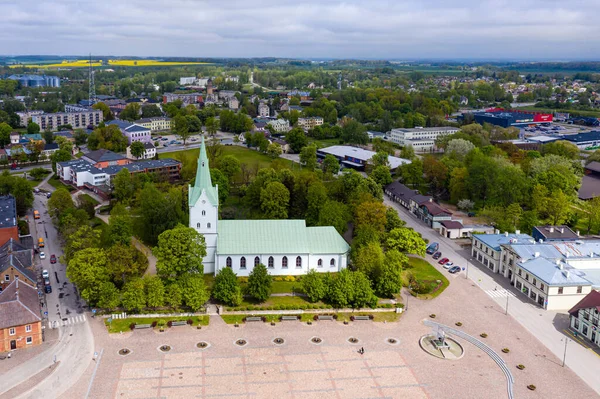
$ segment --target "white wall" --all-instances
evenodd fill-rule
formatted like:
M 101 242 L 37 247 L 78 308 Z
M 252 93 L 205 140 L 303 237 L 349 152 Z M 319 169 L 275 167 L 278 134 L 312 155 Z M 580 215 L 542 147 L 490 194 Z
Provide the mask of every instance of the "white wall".
M 254 266 L 255 257 L 259 256 L 259 263 L 266 265 L 270 275 L 278 276 L 297 275 L 305 275 L 310 269 L 314 269 L 320 272 L 337 272 L 346 267 L 347 263 L 346 255 L 337 254 L 333 255 L 305 254 L 279 254 L 275 255 L 263 254 L 236 255 L 218 254 L 216 272 L 226 267 L 228 256 L 232 261 L 232 269 L 237 276 L 247 276 L 251 273 Z M 240 261 L 243 256 L 246 260 L 246 269 L 240 269 Z M 282 260 L 285 255 L 288 260 L 288 268 L 282 268 Z M 302 267 L 296 268 L 296 259 L 299 255 L 302 260 Z M 274 257 L 273 268 L 268 267 L 268 261 L 270 256 Z M 318 260 L 323 259 L 323 267 L 318 267 Z M 335 260 L 335 266 L 331 267 L 330 262 L 332 258 Z
M 203 192 L 196 204 L 190 204 L 190 227 L 195 228 L 198 232 L 204 236 L 206 244 L 207 256 L 203 259 L 204 273 L 215 273 L 215 257 L 217 242 L 218 206 L 211 204 L 205 192 Z M 193 188 L 189 187 L 190 191 Z

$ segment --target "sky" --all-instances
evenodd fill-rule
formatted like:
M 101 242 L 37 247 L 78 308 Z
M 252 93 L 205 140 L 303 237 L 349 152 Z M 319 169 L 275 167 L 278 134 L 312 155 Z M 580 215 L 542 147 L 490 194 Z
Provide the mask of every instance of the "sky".
M 600 59 L 600 0 L 345 0 L 97 0 L 0 0 L 0 55 L 48 54 L 55 55 L 81 55 L 86 54 L 126 56 L 346 58 L 378 59 L 440 59 L 589 60 Z

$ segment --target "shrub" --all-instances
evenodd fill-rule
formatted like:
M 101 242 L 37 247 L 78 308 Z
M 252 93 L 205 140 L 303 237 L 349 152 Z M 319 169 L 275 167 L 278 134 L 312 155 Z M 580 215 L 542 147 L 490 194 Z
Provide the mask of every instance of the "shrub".
M 517 368 L 520 370 L 524 370 L 525 368 L 526 367 L 522 364 L 518 364 L 520 365 L 517 365 Z
M 373 320 L 374 319 L 374 315 L 370 314 L 369 317 L 370 320 Z
M 462 322 L 456 322 L 455 325 L 460 327 L 461 325 L 462 327 Z
M 153 321 L 151 324 L 152 328 L 156 327 L 157 325 L 157 321 Z
M 338 319 L 338 315 L 336 314 L 334 314 L 333 317 L 334 320 L 337 320 Z
M 262 322 L 266 322 L 266 317 L 264 316 L 261 317 Z
M 254 311 L 255 309 L 255 307 L 253 306 L 248 306 L 247 309 L 249 311 Z
M 290 282 L 295 282 L 296 280 L 294 276 L 286 276 L 285 279 L 285 281 Z
M 528 389 L 532 391 L 534 391 L 536 388 L 536 386 L 532 384 L 531 384 L 527 386 Z
M 188 319 L 187 322 L 188 325 L 192 325 L 193 324 L 193 320 L 192 319 Z
M 504 353 L 509 353 L 510 352 L 509 348 L 503 348 L 502 351 Z
M 434 318 L 437 316 L 434 314 L 430 314 L 429 316 L 430 318 Z
M 160 319 L 157 324 L 159 326 L 157 327 L 163 328 L 167 323 L 164 319 Z
M 481 332 L 480 337 L 485 338 L 488 336 L 487 333 L 482 333 Z
M 350 319 L 351 321 L 355 321 L 355 316 L 351 316 Z
M 131 323 L 129 326 L 130 330 L 134 330 L 136 325 L 136 323 Z
M 318 319 L 318 315 L 314 315 L 313 318 L 313 320 L 317 321 Z
M 167 325 L 169 328 L 172 327 L 172 323 L 173 323 L 170 319 L 167 323 Z

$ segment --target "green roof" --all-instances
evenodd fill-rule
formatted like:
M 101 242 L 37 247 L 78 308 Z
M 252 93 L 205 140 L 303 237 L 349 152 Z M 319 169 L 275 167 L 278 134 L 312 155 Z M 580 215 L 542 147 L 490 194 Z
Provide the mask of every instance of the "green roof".
M 214 205 L 218 205 L 218 196 L 217 189 L 212 184 L 210 173 L 209 163 L 204 140 L 204 136 L 202 139 L 197 167 L 197 174 L 196 174 L 194 186 L 189 188 L 189 204 L 192 206 L 196 204 L 203 191 L 205 191 L 211 204 Z
M 220 220 L 218 224 L 218 254 L 246 255 L 277 254 L 317 254 L 344 253 L 349 250 L 349 246 L 333 227 L 306 227 L 305 220 Z

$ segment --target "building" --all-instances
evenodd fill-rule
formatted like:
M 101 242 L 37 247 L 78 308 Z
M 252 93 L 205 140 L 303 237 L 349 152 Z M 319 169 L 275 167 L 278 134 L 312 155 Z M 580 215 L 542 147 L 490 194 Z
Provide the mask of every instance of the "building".
M 204 236 L 208 253 L 203 261 L 205 273 L 216 273 L 223 268 L 229 267 L 239 276 L 249 276 L 254 266 L 261 263 L 266 265 L 271 275 L 302 275 L 312 269 L 322 272 L 337 272 L 347 266 L 348 244 L 333 227 L 307 227 L 304 220 L 218 220 L 218 186 L 213 186 L 210 175 L 209 162 L 204 141 L 202 140 L 197 172 L 194 185 L 189 187 L 190 226 Z
M 43 340 L 41 321 L 41 309 L 37 289 L 21 282 L 17 279 L 8 286 L 0 294 L 0 352 L 4 352 L 36 346 L 41 344 Z
M 55 76 L 37 75 L 11 75 L 6 79 L 18 81 L 21 87 L 60 87 L 61 82 L 59 77 Z
M 143 118 L 137 121 L 136 120 L 136 124 L 141 126 L 147 129 L 150 129 L 151 133 L 167 131 L 170 131 L 172 127 L 172 122 L 171 118 L 165 117 L 152 117 L 150 118 Z
M 194 76 L 190 77 L 181 77 L 179 81 L 179 84 L 182 86 L 189 85 L 193 85 L 197 82 L 197 78 Z
M 45 156 L 48 159 L 57 151 L 59 150 L 59 145 L 56 143 L 47 143 L 45 144 L 44 145 L 44 149 L 43 149 L 41 154 Z
M 81 159 L 94 166 L 98 168 L 105 168 L 111 166 L 120 166 L 128 164 L 132 162 L 132 161 L 121 155 L 105 149 L 98 149 L 100 150 L 93 151 L 84 155 Z
M 82 158 L 63 162 L 57 163 L 57 174 L 62 182 L 81 188 L 85 186 L 99 186 L 108 184 L 108 177 L 106 173 L 86 160 Z
M 575 306 L 569 310 L 570 320 L 570 328 L 577 333 L 578 336 L 582 336 L 597 347 L 600 347 L 600 334 L 599 330 L 600 316 L 600 292 L 596 291 L 592 291 L 579 302 Z
M 156 148 L 152 142 L 143 142 L 144 148 L 145 150 L 143 154 L 138 158 L 137 158 L 131 154 L 131 146 L 127 146 L 126 157 L 129 159 L 135 160 L 140 159 L 153 159 L 156 155 Z
M 95 109 L 90 106 L 86 106 L 78 104 L 65 104 L 65 112 L 86 112 L 91 110 Z
M 298 118 L 298 126 L 304 129 L 305 130 L 310 130 L 316 127 L 316 126 L 320 126 L 323 125 L 324 121 L 325 120 L 321 117 L 308 117 L 304 118 Z
M 590 163 L 584 167 L 584 175 L 582 178 L 581 185 L 579 189 L 578 194 L 579 199 L 585 200 L 589 200 L 600 195 L 600 162 L 595 161 Z
M 107 183 L 109 184 L 114 176 L 123 169 L 128 170 L 132 176 L 139 173 L 149 174 L 150 173 L 163 176 L 165 180 L 172 181 L 178 180 L 180 177 L 180 173 L 182 165 L 180 161 L 168 158 L 162 159 L 150 159 L 127 164 L 126 165 L 110 166 L 102 170 L 107 174 Z
M 290 130 L 290 126 L 288 121 L 284 119 L 277 119 L 275 120 L 269 121 L 267 124 L 271 126 L 273 131 L 276 133 L 286 133 Z
M 575 241 L 580 239 L 579 232 L 574 232 L 572 229 L 565 225 L 555 226 L 548 225 L 546 226 L 537 226 L 533 228 L 532 237 L 536 242 L 543 241 Z
M 239 100 L 234 96 L 228 99 L 228 108 L 232 110 L 236 110 L 239 108 L 240 104 Z
M 257 113 L 258 117 L 262 117 L 266 118 L 270 116 L 270 110 L 269 105 L 264 102 L 260 102 L 257 108 Z
M 393 201 L 398 203 L 413 214 L 421 203 L 432 201 L 432 197 L 428 196 L 422 195 L 417 190 L 409 188 L 403 184 L 396 181 L 384 186 L 384 193 Z
M 322 159 L 329 154 L 335 156 L 340 162 L 341 166 L 352 168 L 359 170 L 363 170 L 370 160 L 376 153 L 371 151 L 356 147 L 337 145 L 316 150 L 318 158 Z M 411 162 L 412 161 L 392 156 L 388 156 L 388 162 L 392 170 L 394 170 L 400 166 Z
M 456 134 L 460 129 L 453 127 L 435 127 L 425 128 L 420 127 L 416 128 L 406 129 L 403 128 L 393 129 L 387 134 L 388 140 L 403 147 L 411 145 L 415 151 L 421 153 L 434 151 L 435 147 L 435 142 L 437 138 L 446 135 Z
M 600 148 L 600 131 L 589 131 L 591 132 L 568 135 L 562 136 L 562 139 L 570 142 L 578 146 L 578 148 L 588 150 L 594 150 Z
M 306 91 L 293 90 L 289 92 L 288 92 L 287 96 L 289 100 L 290 99 L 293 97 L 299 97 L 300 99 L 300 101 L 304 101 L 311 100 L 310 93 Z
M 271 138 L 270 141 L 277 144 L 282 148 L 282 152 L 285 154 L 286 154 L 290 151 L 290 147 L 288 143 L 284 140 L 279 138 Z
M 508 276 L 508 267 L 506 270 L 502 271 L 500 266 L 502 262 L 502 250 L 501 246 L 505 244 L 522 242 L 533 243 L 533 238 L 526 234 L 520 234 L 520 230 L 515 233 L 513 234 L 505 233 L 500 235 L 498 231 L 496 234 L 474 234 L 472 237 L 472 241 L 471 256 L 485 266 L 495 273 L 506 273 Z
M 387 138 L 386 134 L 382 132 L 374 131 L 367 131 L 367 134 L 369 138 L 369 140 L 372 140 L 376 138 L 385 139 Z
M 39 125 L 42 131 L 50 130 L 51 131 L 58 131 L 59 126 L 69 125 L 74 129 L 85 129 L 85 128 L 98 126 L 103 120 L 103 115 L 102 111 L 93 109 L 82 112 L 66 112 L 32 115 L 31 121 Z
M 118 126 L 122 133 L 128 140 L 129 144 L 136 141 L 147 142 L 152 142 L 151 133 L 151 129 L 145 127 L 141 125 L 120 120 L 114 120 L 107 123 L 107 125 L 114 125 Z
M 18 232 L 16 205 L 15 198 L 11 195 L 7 195 L 5 196 L 0 196 L 0 246 L 3 245 L 11 239 L 19 241 L 19 230 Z
M 28 124 L 34 115 L 40 115 L 44 113 L 44 111 L 40 110 L 29 110 L 31 111 L 16 112 L 16 114 L 19 118 L 19 126 L 23 127 L 27 127 Z
M 0 247 L 0 292 L 17 279 L 24 283 L 33 287 L 37 287 L 37 280 L 34 268 L 34 252 L 32 248 L 28 248 L 23 245 L 16 239 L 12 237 Z
M 201 93 L 187 93 L 183 94 L 173 93 L 163 93 L 163 105 L 178 100 L 182 100 L 183 106 L 192 105 L 198 104 L 203 102 L 203 98 Z
M 513 126 L 523 126 L 527 125 L 553 122 L 553 115 L 545 113 L 532 111 L 505 110 L 501 108 L 493 108 L 480 112 L 474 112 L 473 115 L 475 122 L 481 124 L 488 123 L 506 128 Z M 464 113 L 462 117 L 464 118 Z

